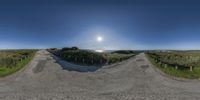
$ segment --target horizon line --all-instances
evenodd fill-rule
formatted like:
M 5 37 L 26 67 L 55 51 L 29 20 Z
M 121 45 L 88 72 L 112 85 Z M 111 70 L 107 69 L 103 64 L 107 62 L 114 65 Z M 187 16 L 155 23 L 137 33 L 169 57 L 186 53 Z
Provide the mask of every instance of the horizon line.
M 115 50 L 139 50 L 143 51 L 141 50 L 146 51 L 152 51 L 150 50 L 159 51 L 194 51 L 198 50 L 196 51 L 200 50 L 200 49 L 160 49 L 156 48 L 154 49 L 103 49 L 104 51 Z M 0 48 L 0 50 L 17 50 L 30 49 L 39 49 L 43 50 L 44 49 L 51 49 L 49 48 Z M 96 49 L 84 48 L 80 48 L 78 49 L 85 50 L 98 50 L 100 49 Z M 59 49 L 63 49 L 61 48 L 56 48 Z M 51 48 L 55 48 L 57 47 L 53 47 Z

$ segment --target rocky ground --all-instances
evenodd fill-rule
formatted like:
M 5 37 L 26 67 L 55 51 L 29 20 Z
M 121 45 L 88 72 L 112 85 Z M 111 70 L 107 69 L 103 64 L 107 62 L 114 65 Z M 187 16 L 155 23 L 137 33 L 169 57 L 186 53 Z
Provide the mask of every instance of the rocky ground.
M 54 57 L 48 52 L 44 50 L 38 51 L 35 57 L 25 68 L 18 72 L 10 76 L 0 79 L 0 100 L 200 100 L 200 81 L 196 80 L 176 80 L 166 76 L 159 71 L 151 65 L 143 53 L 140 54 L 126 61 L 113 65 L 107 66 L 103 66 L 102 68 L 88 72 L 84 72 L 69 70 L 67 68 L 71 69 L 76 68 L 83 67 L 81 66 L 77 67 L 77 66 L 63 61 L 58 58 Z

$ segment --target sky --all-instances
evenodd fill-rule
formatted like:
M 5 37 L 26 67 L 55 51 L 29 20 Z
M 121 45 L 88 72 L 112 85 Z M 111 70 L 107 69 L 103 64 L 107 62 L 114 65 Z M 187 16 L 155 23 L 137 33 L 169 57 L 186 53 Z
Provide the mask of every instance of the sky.
M 107 49 L 111 50 L 116 49 L 167 49 L 179 49 L 183 50 L 194 49 L 200 49 L 200 1 L 196 0 L 0 0 L 0 49 L 9 49 L 32 48 L 49 48 L 54 47 L 58 48 L 74 46 L 85 49 Z M 104 38 L 101 42 L 96 39 L 100 37 Z

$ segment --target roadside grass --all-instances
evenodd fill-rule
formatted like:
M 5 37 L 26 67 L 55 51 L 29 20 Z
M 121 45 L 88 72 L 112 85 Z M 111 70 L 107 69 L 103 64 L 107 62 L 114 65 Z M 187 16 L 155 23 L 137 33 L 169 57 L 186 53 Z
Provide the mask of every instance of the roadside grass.
M 27 64 L 33 59 L 34 55 L 34 54 L 29 57 L 16 64 L 16 66 L 8 67 L 0 66 L 0 77 L 4 77 L 12 74 L 18 71 L 24 67 L 27 65 L 25 64 Z
M 91 51 L 93 50 L 82 50 L 76 47 L 69 48 L 65 47 L 67 48 L 59 49 L 54 48 L 48 49 L 48 51 L 57 56 L 65 60 L 75 64 L 82 65 L 90 66 L 91 65 L 98 66 L 100 67 L 104 65 L 109 65 L 126 60 L 134 56 L 139 53 L 138 51 L 124 50 L 109 52 L 100 52 L 102 53 Z
M 169 66 L 166 68 L 165 68 L 159 64 L 154 61 L 150 56 L 147 55 L 149 54 L 145 54 L 146 56 L 152 64 L 158 68 L 165 73 L 171 76 L 173 76 L 181 78 L 193 79 L 197 79 L 200 78 L 200 66 L 196 67 L 198 66 L 194 67 L 193 71 L 191 71 L 187 69 L 183 69 L 179 70 L 180 69 L 175 69 L 174 66 Z
M 136 55 L 137 54 L 125 54 L 113 53 L 109 53 L 108 55 L 107 53 L 106 60 L 107 58 L 107 63 L 110 64 L 111 64 L 123 61 L 132 57 Z

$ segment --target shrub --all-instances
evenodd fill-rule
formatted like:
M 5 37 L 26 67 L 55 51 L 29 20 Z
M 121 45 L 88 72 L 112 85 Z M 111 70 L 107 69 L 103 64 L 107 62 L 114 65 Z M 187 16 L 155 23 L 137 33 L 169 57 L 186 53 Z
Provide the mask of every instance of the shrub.
M 74 47 L 68 48 L 70 47 L 64 47 L 64 49 L 63 47 L 61 51 L 63 52 L 64 51 L 75 50 L 79 50 L 79 48 L 78 47 Z

